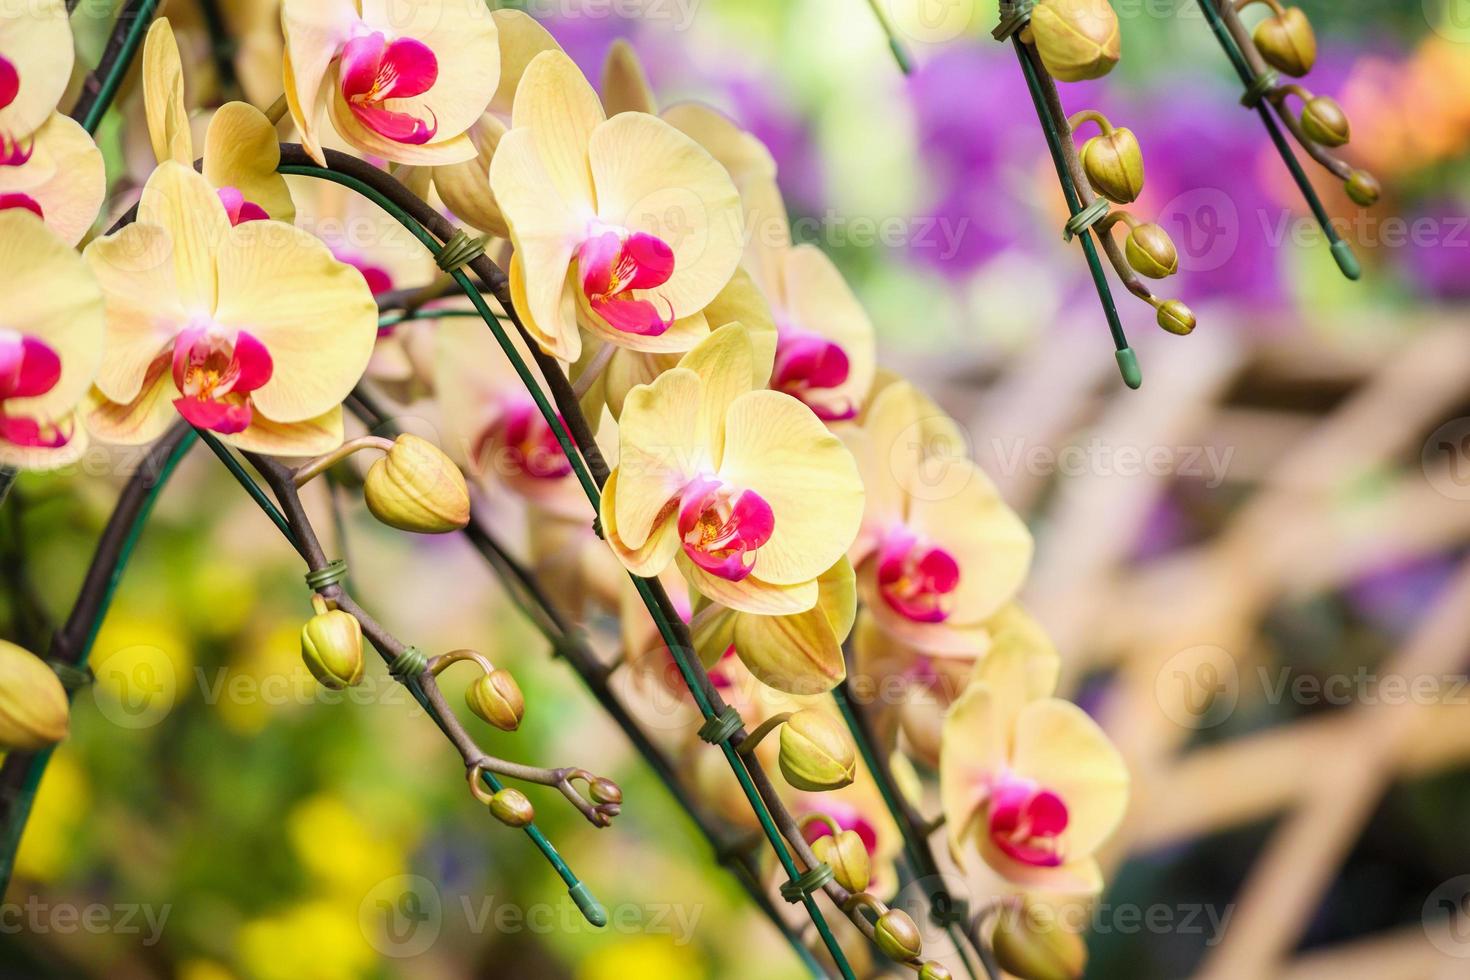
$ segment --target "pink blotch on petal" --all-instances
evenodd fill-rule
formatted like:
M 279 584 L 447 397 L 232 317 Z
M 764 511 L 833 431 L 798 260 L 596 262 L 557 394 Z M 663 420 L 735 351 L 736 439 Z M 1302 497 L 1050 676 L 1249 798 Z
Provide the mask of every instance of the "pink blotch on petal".
M 264 385 L 273 374 L 273 362 L 265 345 L 247 331 L 239 331 L 233 341 L 210 325 L 197 325 L 186 329 L 176 339 L 172 359 L 173 379 L 182 396 L 173 402 L 179 412 L 193 425 L 225 434 L 240 432 L 249 426 L 254 414 L 248 394 Z
M 0 440 L 19 446 L 31 448 L 58 448 L 67 444 L 71 440 L 74 430 L 65 430 L 59 426 L 43 423 L 31 417 L 13 417 L 0 414 Z
M 922 544 L 910 530 L 901 528 L 887 534 L 879 551 L 877 572 L 879 589 L 886 603 L 895 611 L 916 622 L 927 623 L 943 622 L 949 615 L 946 599 L 958 585 L 960 573 L 958 563 L 950 553 L 939 547 Z
M 39 218 L 44 220 L 45 216 L 41 204 L 27 194 L 20 192 L 0 193 L 0 211 L 11 209 L 23 209 L 31 211 Z
M 1001 778 L 991 789 L 988 831 L 994 844 L 1004 853 L 1022 863 L 1038 867 L 1056 867 L 1065 862 L 1059 844 L 1059 835 L 1066 830 L 1069 820 L 1067 806 L 1056 793 L 1040 787 L 1032 781 L 1008 775 Z
M 849 357 L 841 346 L 809 332 L 784 328 L 779 334 L 771 387 L 800 399 L 825 421 L 847 420 L 856 416 L 856 406 L 850 402 L 840 406 L 830 406 L 821 401 L 822 390 L 837 388 L 848 380 L 850 369 Z
M 752 572 L 758 549 L 771 539 L 774 529 L 774 515 L 768 503 L 758 494 L 749 490 L 735 491 L 716 479 L 700 476 L 691 481 L 681 495 L 678 519 L 678 528 L 686 555 L 707 572 L 731 581 L 741 581 Z
M 20 85 L 19 73 L 14 64 L 3 56 L 0 56 L 0 109 L 7 107 L 12 103 L 18 94 Z
M 11 334 L 0 341 L 0 399 L 40 396 L 51 390 L 59 380 L 61 372 L 60 358 L 54 349 L 38 338 Z
M 6 134 L 0 132 L 0 166 L 21 166 L 29 161 L 34 151 L 34 139 L 25 144 L 18 140 L 12 138 Z
M 229 217 L 232 226 L 248 221 L 269 219 L 269 215 L 262 207 L 246 199 L 241 191 L 231 186 L 225 186 L 218 189 L 217 193 Z
M 674 256 L 670 245 L 655 236 L 640 232 L 623 236 L 610 229 L 588 239 L 578 249 L 578 269 L 583 291 L 592 309 L 617 331 L 642 336 L 657 336 L 667 331 L 673 322 L 674 312 L 666 301 L 667 315 L 661 314 L 655 302 L 630 296 L 628 291 L 653 289 L 667 282 L 674 271 Z
M 383 108 L 384 100 L 411 98 L 426 93 L 437 80 L 437 60 L 431 49 L 416 39 L 402 38 L 389 42 L 381 32 L 375 33 L 349 40 L 344 46 L 341 57 L 341 84 L 343 97 L 354 114 L 363 124 L 385 138 L 405 144 L 416 145 L 428 142 L 438 132 L 432 111 L 428 122 L 407 113 Z
M 482 433 L 476 443 L 472 455 L 478 464 L 502 476 L 527 477 L 540 481 L 558 480 L 571 473 L 571 467 L 553 430 L 531 401 L 515 400 L 506 404 L 496 418 Z

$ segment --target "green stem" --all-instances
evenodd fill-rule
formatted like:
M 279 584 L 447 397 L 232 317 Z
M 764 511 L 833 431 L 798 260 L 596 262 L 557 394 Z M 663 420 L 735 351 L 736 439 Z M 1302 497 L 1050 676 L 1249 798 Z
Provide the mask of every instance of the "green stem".
M 899 68 L 904 75 L 910 75 L 913 71 L 913 62 L 906 49 L 898 37 L 889 19 L 879 4 L 879 0 L 868 0 L 869 6 L 887 40 L 889 49 L 892 53 Z
M 110 107 L 157 10 L 160 0 L 136 0 L 122 8 L 107 46 L 96 69 L 88 79 L 87 86 L 72 112 L 89 134 L 95 135 L 102 118 Z

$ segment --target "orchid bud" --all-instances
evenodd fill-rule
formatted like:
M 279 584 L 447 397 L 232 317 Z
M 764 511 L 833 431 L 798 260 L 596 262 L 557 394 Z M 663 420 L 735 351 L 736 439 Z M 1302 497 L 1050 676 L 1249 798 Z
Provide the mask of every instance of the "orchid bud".
M 952 980 L 953 976 L 951 971 L 936 961 L 928 961 L 922 965 L 918 973 L 918 980 Z
M 489 808 L 493 816 L 505 825 L 516 828 L 523 828 L 534 821 L 534 807 L 524 793 L 514 788 L 506 787 L 493 794 L 489 803 Z
M 1157 322 L 1160 327 L 1168 332 L 1178 335 L 1186 335 L 1192 332 L 1196 325 L 1196 318 L 1190 309 L 1183 303 L 1175 298 L 1163 302 L 1157 309 Z
M 525 707 L 523 694 L 514 678 L 507 670 L 495 669 L 478 677 L 466 692 L 466 704 L 477 717 L 503 731 L 511 732 L 518 728 L 524 716 Z
M 790 715 L 781 730 L 780 739 L 779 765 L 786 781 L 796 789 L 811 792 L 824 792 L 847 786 L 854 780 L 856 764 L 856 749 L 844 726 L 830 715 L 815 709 L 802 709 Z
M 0 750 L 34 751 L 61 741 L 69 731 L 69 705 L 66 691 L 54 672 L 45 662 L 21 647 L 0 640 Z
M 1026 905 L 1019 909 L 1006 911 L 999 918 L 992 936 L 992 946 L 997 962 L 1004 971 L 1023 980 L 1075 980 L 1083 975 L 1087 959 L 1086 947 L 1080 936 L 1064 928 L 1057 916 L 1042 907 Z
M 1136 200 L 1142 190 L 1144 179 L 1144 164 L 1140 146 L 1134 133 L 1126 128 L 1118 128 L 1087 140 L 1080 151 L 1080 159 L 1089 183 L 1099 195 L 1117 204 L 1127 204 Z
M 1302 110 L 1300 120 L 1303 130 L 1310 139 L 1325 147 L 1340 147 L 1350 140 L 1350 126 L 1348 118 L 1339 104 L 1332 98 L 1325 96 L 1317 96 L 1307 101 Z
M 588 792 L 593 802 L 600 805 L 617 805 L 622 803 L 623 795 L 620 787 L 613 781 L 604 777 L 599 777 L 590 781 Z
M 1141 223 L 1130 229 L 1125 246 L 1126 257 L 1129 265 L 1139 274 L 1154 279 L 1162 279 L 1174 274 L 1178 268 L 1178 253 L 1167 232 L 1156 223 Z
M 1107 74 L 1119 60 L 1121 49 L 1119 24 L 1115 13 L 1107 0 L 1040 0 L 1034 8 L 1029 26 L 1031 38 L 1046 70 L 1057 80 L 1071 82 L 1098 78 Z
M 874 940 L 884 954 L 896 962 L 908 962 L 920 956 L 922 952 L 922 937 L 915 923 L 907 913 L 899 909 L 890 909 L 877 918 L 875 925 Z
M 835 880 L 849 892 L 858 893 L 866 891 L 870 881 L 871 871 L 869 854 L 860 836 L 854 831 L 844 830 L 834 834 L 823 835 L 811 844 L 815 858 L 833 868 Z
M 1352 172 L 1345 182 L 1345 190 L 1350 199 L 1355 203 L 1365 208 L 1376 204 L 1382 193 L 1381 185 L 1371 173 L 1360 169 Z
M 369 509 L 378 520 L 397 529 L 418 533 L 445 533 L 463 528 L 469 521 L 469 497 L 466 483 L 457 466 L 439 449 L 424 439 L 410 434 L 403 434 L 396 439 L 392 448 L 369 469 L 364 486 L 364 496 Z
M 1300 8 L 1291 7 L 1267 19 L 1257 26 L 1253 34 L 1254 44 L 1266 62 L 1280 71 L 1295 77 L 1304 76 L 1313 68 L 1316 55 L 1316 41 L 1312 27 L 1306 15 Z
M 361 626 L 354 616 L 340 609 L 328 609 L 320 596 L 313 596 L 313 604 L 317 612 L 302 629 L 301 638 L 302 655 L 306 666 L 319 683 L 330 690 L 340 690 L 356 685 L 362 680 L 365 670 Z

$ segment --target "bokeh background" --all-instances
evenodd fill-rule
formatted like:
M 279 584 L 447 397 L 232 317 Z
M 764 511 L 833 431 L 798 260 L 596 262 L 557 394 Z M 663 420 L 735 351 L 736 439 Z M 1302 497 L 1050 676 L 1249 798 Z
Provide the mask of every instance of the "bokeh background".
M 594 79 L 613 38 L 632 41 L 662 102 L 695 97 L 723 109 L 771 146 L 798 236 L 836 259 L 877 323 L 882 363 L 915 379 L 966 426 L 974 452 L 1038 536 L 1028 601 L 1064 653 L 1064 685 L 1119 741 L 1136 775 L 1132 814 L 1107 856 L 1110 886 L 1091 922 L 1091 978 L 1445 978 L 1470 976 L 1470 686 L 1463 683 L 1470 640 L 1470 9 L 1466 0 L 1304 0 L 1322 50 L 1308 86 L 1339 98 L 1354 123 L 1348 158 L 1384 181 L 1384 202 L 1365 212 L 1324 175 L 1318 187 L 1366 266 L 1361 283 L 1343 280 L 1192 0 L 1118 0 L 1125 59 L 1105 81 L 1062 87 L 1068 111 L 1095 108 L 1139 134 L 1148 168 L 1140 216 L 1156 215 L 1180 247 L 1182 272 L 1165 286 L 1196 309 L 1201 326 L 1187 339 L 1161 334 L 1147 308 L 1119 294 L 1146 384 L 1123 390 L 1082 258 L 1058 234 L 1065 211 L 1012 51 L 991 41 L 994 0 L 878 0 L 914 52 L 919 70 L 903 78 L 863 0 L 537 0 L 529 5 Z M 296 558 L 208 455 L 195 452 L 162 498 L 94 650 L 98 684 L 79 698 L 73 733 L 47 773 L 0 924 L 0 976 L 293 980 L 414 977 L 725 978 L 801 976 L 796 962 L 573 675 L 517 616 L 477 557 L 459 540 L 410 541 L 379 527 L 348 493 L 337 501 L 360 600 L 426 650 L 474 645 L 517 673 L 531 706 L 520 734 L 484 734 L 487 749 L 545 764 L 577 763 L 616 777 L 629 801 L 614 830 L 595 832 L 566 807 L 539 807 L 542 826 L 614 915 L 602 933 L 584 925 L 533 848 L 468 805 L 456 760 L 417 708 L 378 671 L 350 697 L 320 693 L 299 661 L 297 633 L 307 610 Z M 36 611 L 64 616 L 121 481 L 111 466 L 59 477 L 25 477 L 4 511 L 5 637 L 37 628 Z M 238 76 L 257 105 L 274 100 L 272 3 L 220 2 Z M 164 10 L 195 49 L 191 91 L 210 92 L 207 19 L 195 0 L 171 0 Z M 112 175 L 125 170 L 139 97 L 130 87 L 102 135 Z M 83 62 L 97 59 L 110 4 L 85 3 L 75 22 Z M 384 937 L 384 909 L 405 927 Z

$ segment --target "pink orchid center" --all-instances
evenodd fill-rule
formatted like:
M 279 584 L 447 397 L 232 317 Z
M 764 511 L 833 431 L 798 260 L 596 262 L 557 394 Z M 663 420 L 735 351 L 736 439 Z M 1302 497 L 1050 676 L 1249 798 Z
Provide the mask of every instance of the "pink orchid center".
M 21 446 L 41 448 L 56 448 L 70 441 L 72 432 L 36 418 L 10 414 L 5 403 L 8 399 L 36 397 L 51 391 L 61 378 L 61 361 L 56 351 L 38 338 L 0 329 L 0 440 Z
M 387 108 L 384 102 L 418 97 L 433 87 L 438 75 L 437 59 L 431 49 L 421 42 L 410 38 L 400 38 L 389 41 L 383 33 L 376 32 L 348 40 L 342 49 L 340 71 L 342 96 L 356 118 L 370 130 L 394 142 L 417 145 L 429 142 L 437 132 L 437 121 L 430 110 L 428 122 L 412 113 Z
M 269 215 L 261 206 L 245 198 L 244 194 L 237 188 L 228 185 L 218 188 L 217 193 L 219 198 L 224 206 L 232 226 L 238 225 L 244 222 L 269 219 Z
M 18 70 L 10 60 L 0 54 L 0 109 L 8 107 L 18 95 L 20 86 L 20 79 Z
M 571 467 L 553 430 L 532 402 L 517 399 L 506 404 L 500 413 L 481 435 L 472 454 L 478 464 L 504 476 L 529 478 L 540 481 L 560 480 L 571 472 Z
M 641 336 L 659 336 L 668 330 L 674 319 L 672 306 L 665 301 L 667 315 L 663 315 L 652 300 L 633 297 L 630 291 L 653 289 L 666 283 L 672 275 L 675 261 L 672 248 L 660 238 L 643 232 L 627 233 L 607 229 L 584 241 L 577 251 L 578 268 L 582 289 L 591 308 L 615 330 Z
M 877 573 L 879 590 L 886 603 L 895 611 L 916 622 L 933 623 L 945 621 L 951 613 L 949 598 L 958 585 L 960 572 L 956 559 L 946 550 L 920 541 L 917 536 L 907 529 L 897 529 L 886 537 L 879 551 Z
M 0 211 L 12 209 L 22 209 L 30 211 L 44 220 L 45 214 L 41 204 L 30 196 L 22 192 L 6 192 L 0 194 Z
M 846 383 L 850 370 L 849 358 L 841 346 L 813 333 L 795 328 L 785 327 L 778 330 L 778 340 L 771 385 L 773 389 L 785 392 L 807 404 L 819 418 L 829 421 L 852 419 L 858 412 L 852 401 L 833 406 L 824 400 L 824 394 Z
M 191 425 L 225 434 L 239 433 L 250 425 L 254 415 L 250 393 L 267 383 L 273 374 L 273 360 L 263 343 L 242 329 L 233 335 L 211 323 L 188 327 L 175 340 L 172 356 L 173 379 L 181 395 L 173 404 Z
M 681 494 L 678 518 L 678 528 L 685 554 L 699 567 L 712 574 L 731 581 L 741 581 L 751 573 L 758 549 L 769 541 L 774 531 L 774 516 L 769 504 L 757 493 L 728 486 L 718 479 L 701 476 L 691 481 Z
M 992 841 L 1001 851 L 1017 861 L 1036 867 L 1056 867 L 1064 862 L 1059 836 L 1068 826 L 1068 810 L 1061 797 L 1031 781 L 1008 774 L 999 779 L 991 788 L 989 809 L 988 830 Z
M 35 143 L 33 138 L 28 144 L 14 139 L 4 133 L 0 133 L 0 166 L 21 166 L 27 163 L 33 154 Z

